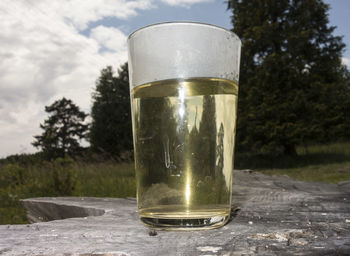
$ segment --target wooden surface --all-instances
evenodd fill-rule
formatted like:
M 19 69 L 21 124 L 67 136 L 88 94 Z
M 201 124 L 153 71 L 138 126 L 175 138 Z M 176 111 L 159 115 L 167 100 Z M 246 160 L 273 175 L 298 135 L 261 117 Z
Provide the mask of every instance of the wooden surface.
M 241 210 L 234 213 L 231 221 L 224 227 L 212 230 L 183 232 L 177 231 L 162 231 L 152 232 L 141 224 L 138 218 L 135 199 L 89 198 L 32 198 L 23 201 L 32 221 L 49 221 L 35 223 L 28 225 L 0 225 L 0 255 L 171 255 L 350 255 L 350 182 L 335 184 L 309 183 L 295 181 L 286 177 L 268 176 L 248 171 L 235 171 L 234 178 L 233 204 L 239 206 Z

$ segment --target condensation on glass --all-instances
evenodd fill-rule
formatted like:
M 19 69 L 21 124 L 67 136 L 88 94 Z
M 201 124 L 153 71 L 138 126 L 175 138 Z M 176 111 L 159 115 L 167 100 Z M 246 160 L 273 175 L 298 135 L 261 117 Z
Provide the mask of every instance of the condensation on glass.
M 219 227 L 225 224 L 230 217 L 231 205 L 232 180 L 237 104 L 238 85 L 241 42 L 235 34 L 225 29 L 208 24 L 184 22 L 171 22 L 148 26 L 134 32 L 128 37 L 129 60 L 129 73 L 132 113 L 137 192 L 138 210 L 141 221 L 146 225 L 155 229 L 182 230 L 205 229 Z

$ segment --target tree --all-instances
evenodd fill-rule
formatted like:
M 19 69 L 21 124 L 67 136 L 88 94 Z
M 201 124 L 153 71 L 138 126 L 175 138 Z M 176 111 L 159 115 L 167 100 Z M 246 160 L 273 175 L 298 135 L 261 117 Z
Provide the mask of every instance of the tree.
M 34 136 L 35 140 L 32 145 L 42 150 L 48 158 L 64 157 L 66 155 L 73 155 L 80 152 L 82 149 L 78 141 L 85 138 L 88 130 L 88 125 L 83 123 L 87 115 L 82 111 L 80 111 L 79 107 L 75 105 L 72 101 L 63 97 L 62 99 L 56 101 L 51 105 L 45 107 L 45 111 L 49 113 L 49 117 L 44 122 L 44 124 L 40 124 L 40 128 L 44 130 L 42 135 Z
M 321 0 L 304 1 L 300 0 L 230 0 L 227 7 L 233 11 L 232 21 L 233 31 L 242 39 L 242 49 L 240 73 L 240 86 L 238 112 L 237 132 L 238 150 L 243 151 L 283 153 L 290 155 L 296 154 L 296 145 L 307 143 L 324 142 L 340 138 L 350 138 L 349 105 L 350 107 L 349 76 L 345 67 L 341 63 L 341 55 L 345 46 L 341 37 L 332 35 L 335 28 L 328 25 L 328 5 Z
M 197 148 L 196 152 L 200 152 L 199 153 L 200 158 L 198 163 L 199 169 L 202 172 L 206 174 L 204 175 L 215 177 L 216 153 L 217 148 L 216 147 L 216 139 L 215 134 L 217 134 L 216 119 L 216 112 L 215 97 L 207 95 L 203 97 L 203 109 L 201 119 L 199 126 L 199 130 L 198 135 L 200 139 L 200 143 L 197 144 Z
M 111 155 L 112 156 L 119 156 L 121 152 L 132 150 L 133 146 L 132 137 L 132 131 L 131 114 L 129 88 L 128 69 L 127 62 L 118 69 L 118 76 L 116 77 L 111 66 L 109 66 L 102 70 L 100 76 L 97 81 L 95 90 L 92 96 L 93 102 L 92 110 L 91 114 L 92 118 L 92 122 L 90 132 L 90 141 L 92 150 L 96 152 L 103 152 Z

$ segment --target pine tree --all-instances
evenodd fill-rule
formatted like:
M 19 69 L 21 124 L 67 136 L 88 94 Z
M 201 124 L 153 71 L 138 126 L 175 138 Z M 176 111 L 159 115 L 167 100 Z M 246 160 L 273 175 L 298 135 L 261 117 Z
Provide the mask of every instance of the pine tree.
M 349 138 L 350 123 L 349 116 L 350 97 L 349 86 L 349 76 L 345 67 L 341 63 L 341 55 L 345 46 L 341 37 L 332 35 L 335 28 L 328 25 L 328 5 L 321 0 L 230 0 L 227 7 L 233 11 L 232 21 L 233 31 L 242 39 L 242 54 L 240 72 L 240 86 L 238 110 L 237 137 L 239 151 L 282 153 L 291 155 L 296 154 L 296 145 L 308 143 L 318 143 L 343 138 Z
M 92 122 L 90 132 L 90 141 L 92 150 L 96 152 L 103 152 L 115 157 L 119 156 L 121 152 L 131 150 L 133 146 L 132 141 L 132 135 L 131 114 L 129 88 L 128 69 L 127 62 L 118 69 L 118 76 L 116 77 L 111 66 L 109 66 L 101 71 L 101 74 L 97 81 L 95 91 L 92 96 L 93 100 L 92 113 L 91 112 Z
M 88 125 L 83 123 L 87 115 L 82 111 L 80 111 L 79 107 L 74 104 L 71 100 L 64 98 L 60 100 L 56 100 L 52 105 L 45 107 L 45 111 L 49 114 L 49 118 L 45 120 L 43 124 L 40 124 L 40 128 L 44 130 L 42 135 L 34 136 L 36 140 L 31 144 L 34 146 L 42 149 L 42 150 L 48 158 L 64 157 L 66 154 L 72 156 L 82 151 L 82 148 L 78 142 L 86 137 Z
M 211 96 L 205 95 L 203 101 L 203 109 L 201 119 L 199 126 L 199 132 L 198 134 L 201 142 L 198 145 L 197 152 L 199 152 L 200 160 L 198 163 L 200 167 L 199 170 L 209 176 L 215 177 L 216 153 L 216 139 L 215 134 L 217 134 L 216 120 L 215 113 L 216 113 L 215 98 Z

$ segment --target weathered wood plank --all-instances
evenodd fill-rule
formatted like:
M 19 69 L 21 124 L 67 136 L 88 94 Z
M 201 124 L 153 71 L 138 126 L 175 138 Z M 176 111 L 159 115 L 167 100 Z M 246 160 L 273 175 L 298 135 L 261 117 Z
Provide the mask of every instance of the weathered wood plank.
M 234 177 L 233 204 L 239 206 L 241 210 L 237 214 L 227 225 L 219 229 L 204 231 L 163 231 L 151 232 L 139 222 L 135 199 L 91 198 L 39 198 L 27 199 L 23 201 L 33 221 L 54 220 L 47 222 L 40 222 L 28 225 L 0 225 L 0 254 L 9 255 L 55 255 L 59 254 L 78 255 L 230 255 L 350 255 L 350 181 L 337 184 L 309 183 L 291 180 L 287 177 L 268 176 L 248 171 L 236 171 Z

